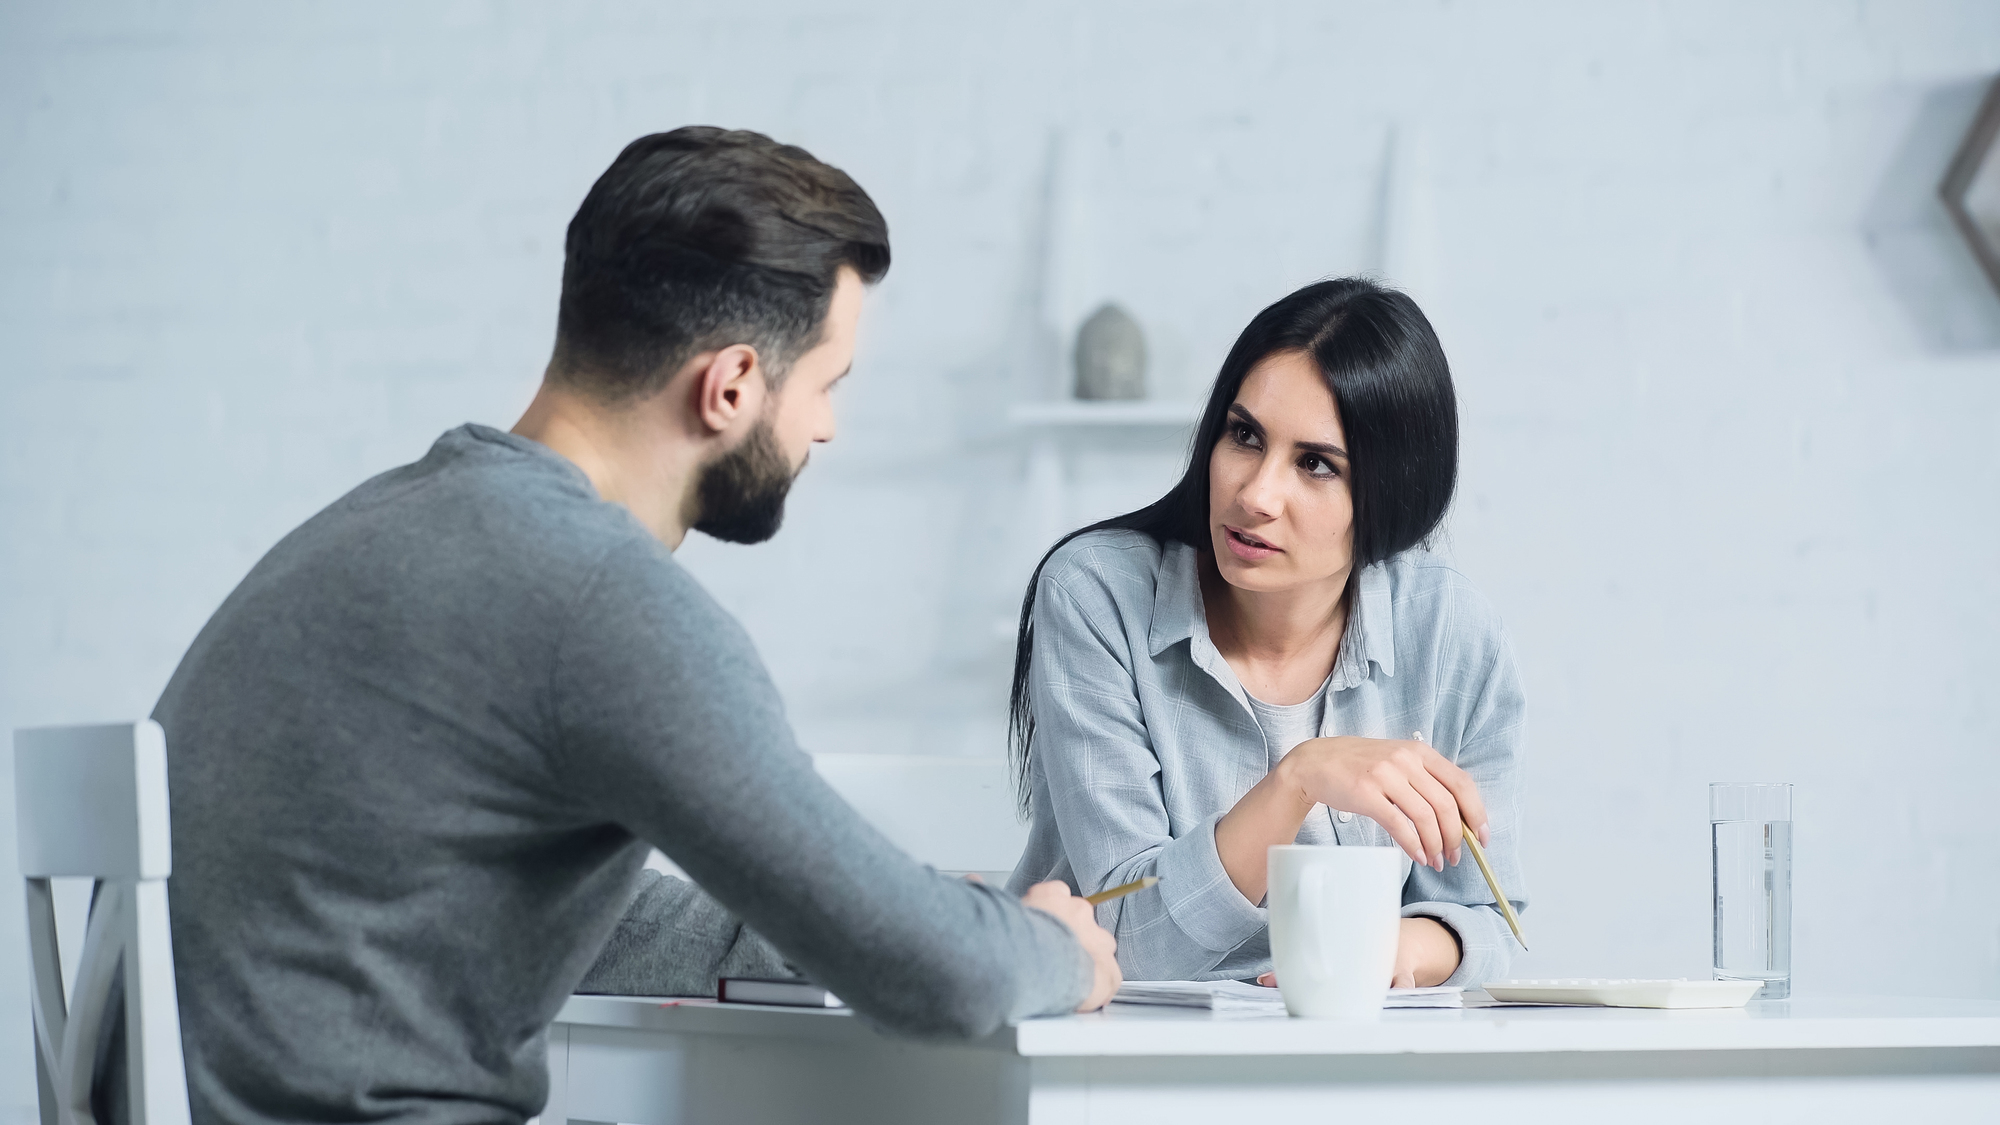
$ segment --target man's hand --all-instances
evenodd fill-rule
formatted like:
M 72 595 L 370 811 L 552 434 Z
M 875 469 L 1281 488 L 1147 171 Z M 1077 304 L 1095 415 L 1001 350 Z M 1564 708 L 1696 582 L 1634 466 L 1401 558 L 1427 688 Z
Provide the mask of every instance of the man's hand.
M 1122 983 L 1122 973 L 1115 958 L 1116 944 L 1112 935 L 1097 924 L 1093 907 L 1081 897 L 1073 895 L 1065 882 L 1050 881 L 1034 885 L 1022 899 L 1023 905 L 1046 912 L 1065 924 L 1094 963 L 1095 981 L 1092 990 L 1076 1011 L 1085 1012 L 1101 1008 L 1111 1000 Z

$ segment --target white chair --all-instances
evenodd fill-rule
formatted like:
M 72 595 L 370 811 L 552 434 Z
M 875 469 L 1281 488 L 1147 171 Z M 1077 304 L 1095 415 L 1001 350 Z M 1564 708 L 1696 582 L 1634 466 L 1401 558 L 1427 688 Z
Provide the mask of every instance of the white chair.
M 166 891 L 171 855 L 164 732 L 151 720 L 125 724 L 28 729 L 15 731 L 15 783 L 20 867 L 26 883 L 32 974 L 32 1005 L 42 1125 L 97 1125 L 91 1105 L 100 1033 L 106 1021 L 115 973 L 122 967 L 130 1125 L 187 1125 L 189 1117 Z M 99 880 L 70 999 L 65 1002 L 52 881 L 66 876 Z

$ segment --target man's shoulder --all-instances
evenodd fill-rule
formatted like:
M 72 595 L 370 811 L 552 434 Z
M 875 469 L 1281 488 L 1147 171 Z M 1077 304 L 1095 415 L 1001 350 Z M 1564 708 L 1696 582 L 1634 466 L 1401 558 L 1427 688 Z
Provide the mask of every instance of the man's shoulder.
M 575 530 L 623 537 L 642 530 L 622 507 L 603 502 L 581 469 L 554 451 L 531 440 L 470 423 L 442 434 L 423 458 L 365 481 L 333 504 L 324 514 L 351 517 L 374 512 L 386 519 L 465 521 L 499 533 L 507 530 L 507 516 L 522 522 L 571 524 Z
M 366 480 L 299 527 L 272 552 L 276 560 L 366 563 L 371 558 L 411 583 L 483 581 L 493 583 L 582 578 L 582 570 L 617 547 L 655 541 L 624 507 L 601 500 L 582 471 L 553 451 L 521 437 L 473 424 L 446 431 L 422 458 Z
M 681 564 L 667 547 L 643 531 L 639 536 L 608 537 L 600 543 L 601 551 L 589 562 L 586 590 L 578 602 L 598 613 L 620 614 L 640 608 L 641 603 L 669 614 L 690 616 L 690 624 L 706 623 L 738 632 L 740 626 L 692 571 Z
M 289 533 L 252 568 L 210 624 L 217 634 L 237 638 L 278 617 L 319 636 L 375 637 L 387 621 L 399 637 L 455 638 L 458 642 L 525 644 L 559 627 L 602 568 L 613 567 L 626 576 L 650 575 L 656 589 L 679 589 L 683 577 L 660 545 L 623 506 L 602 501 L 576 466 L 543 448 L 480 426 L 447 431 L 423 458 L 367 480 Z

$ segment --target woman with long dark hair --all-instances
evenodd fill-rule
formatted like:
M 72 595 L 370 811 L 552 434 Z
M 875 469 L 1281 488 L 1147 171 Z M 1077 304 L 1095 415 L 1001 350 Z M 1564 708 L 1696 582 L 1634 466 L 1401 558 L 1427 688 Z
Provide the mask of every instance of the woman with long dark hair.
M 1473 984 L 1503 976 L 1516 945 L 1473 863 L 1460 864 L 1460 819 L 1477 833 L 1510 896 L 1522 893 L 1516 854 L 1522 698 L 1498 616 L 1453 567 L 1419 546 L 1436 530 L 1454 493 L 1457 452 L 1456 404 L 1447 362 L 1427 319 L 1407 296 L 1365 280 L 1341 279 L 1311 284 L 1261 311 L 1235 342 L 1207 399 L 1184 477 L 1156 504 L 1067 535 L 1039 564 L 1021 607 L 1009 732 L 1023 801 L 1033 820 L 1030 843 L 1012 879 L 1015 889 L 1058 878 L 1086 893 L 1156 874 L 1159 888 L 1098 907 L 1128 979 L 1242 979 L 1270 969 L 1265 910 L 1267 847 L 1290 843 L 1398 846 L 1409 856 L 1395 985 Z

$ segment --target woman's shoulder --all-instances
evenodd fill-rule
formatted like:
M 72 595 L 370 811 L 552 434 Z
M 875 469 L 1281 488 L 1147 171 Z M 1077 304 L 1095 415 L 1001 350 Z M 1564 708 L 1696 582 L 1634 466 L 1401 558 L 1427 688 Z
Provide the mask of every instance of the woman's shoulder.
M 1081 578 L 1116 581 L 1142 579 L 1149 585 L 1158 573 L 1166 550 L 1160 541 L 1144 531 L 1119 529 L 1085 532 L 1060 545 L 1049 556 L 1042 569 L 1042 576 L 1066 583 Z
M 1145 531 L 1115 529 L 1086 532 L 1060 545 L 1049 556 L 1041 569 L 1040 586 L 1055 586 L 1082 603 L 1110 603 L 1125 609 L 1141 603 L 1150 606 L 1169 553 L 1179 544 L 1163 544 Z
M 1505 630 L 1496 608 L 1452 562 L 1422 547 L 1408 549 L 1379 564 L 1386 578 L 1399 633 L 1407 626 L 1423 631 L 1446 629 L 1457 638 L 1500 640 Z

